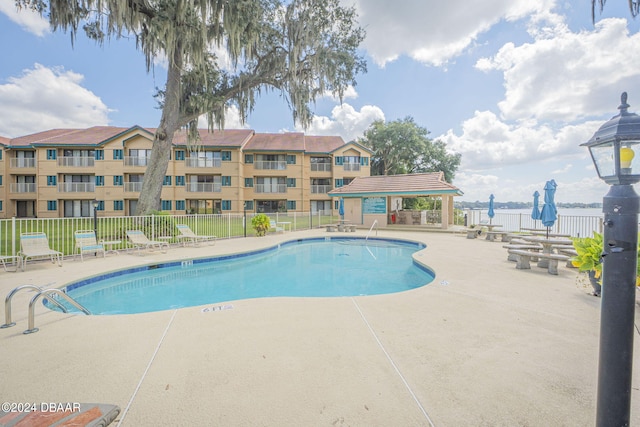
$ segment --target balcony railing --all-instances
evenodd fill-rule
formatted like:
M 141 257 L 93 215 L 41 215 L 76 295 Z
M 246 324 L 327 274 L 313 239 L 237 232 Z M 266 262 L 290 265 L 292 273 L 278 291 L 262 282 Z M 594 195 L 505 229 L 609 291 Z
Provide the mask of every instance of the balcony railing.
M 96 158 L 92 157 L 66 156 L 68 157 L 62 157 L 58 158 L 58 163 L 57 161 L 58 166 L 77 167 L 93 167 L 95 164 L 95 159 Z
M 221 192 L 221 183 L 188 183 L 186 186 L 186 192 Z
M 287 192 L 287 188 L 286 184 L 257 184 L 254 188 L 256 193 L 285 193 Z
M 58 183 L 58 192 L 72 193 L 81 192 L 95 192 L 95 183 L 85 183 L 87 182 L 80 183 L 68 182 Z
M 124 185 L 124 191 L 127 192 L 140 192 L 142 188 L 143 183 L 141 182 L 125 182 Z
M 10 166 L 13 168 L 34 168 L 36 165 L 36 159 L 34 158 L 11 158 L 10 161 Z
M 311 193 L 314 194 L 324 194 L 328 193 L 331 189 L 331 185 L 311 185 Z
M 352 163 L 345 163 L 344 166 L 344 170 L 347 171 L 360 171 L 361 167 L 360 168 L 360 164 Z
M 186 167 L 197 168 L 217 168 L 221 167 L 222 163 L 221 158 L 185 158 Z
M 35 193 L 36 191 L 36 184 L 34 183 L 11 183 L 10 186 L 10 191 L 13 193 Z
M 311 171 L 324 172 L 329 172 L 332 170 L 331 167 L 331 163 L 311 163 Z
M 287 165 L 286 161 L 255 161 L 254 164 L 254 169 L 269 170 L 286 170 L 287 166 Z
M 149 162 L 150 158 L 151 157 L 124 156 L 124 165 L 127 166 L 147 166 Z

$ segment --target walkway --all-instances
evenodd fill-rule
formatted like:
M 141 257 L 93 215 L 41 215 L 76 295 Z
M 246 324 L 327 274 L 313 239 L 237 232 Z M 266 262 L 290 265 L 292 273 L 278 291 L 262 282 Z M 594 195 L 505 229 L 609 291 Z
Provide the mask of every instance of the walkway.
M 576 285 L 576 271 L 561 267 L 556 277 L 541 269 L 516 270 L 500 244 L 447 233 L 424 233 L 380 230 L 379 236 L 418 239 L 429 245 L 420 257 L 436 270 L 436 281 L 422 288 L 392 295 L 336 298 L 275 298 L 233 301 L 231 310 L 203 310 L 206 306 L 134 315 L 104 316 L 63 315 L 38 308 L 36 325 L 41 331 L 26 337 L 28 293 L 17 295 L 13 308 L 15 327 L 0 330 L 0 397 L 9 402 L 96 402 L 119 404 L 122 411 L 114 425 L 131 426 L 183 425 L 234 426 L 515 426 L 579 426 L 594 425 L 600 301 Z M 63 285 L 68 281 L 105 270 L 168 260 L 241 251 L 293 238 L 328 234 L 322 230 L 255 238 L 237 239 L 199 248 L 172 248 L 167 254 L 111 256 L 84 261 L 65 260 L 62 268 L 46 263 L 31 264 L 25 273 L 0 273 L 0 295 L 4 296 L 14 287 L 25 283 Z M 635 336 L 632 425 L 640 425 L 640 335 Z

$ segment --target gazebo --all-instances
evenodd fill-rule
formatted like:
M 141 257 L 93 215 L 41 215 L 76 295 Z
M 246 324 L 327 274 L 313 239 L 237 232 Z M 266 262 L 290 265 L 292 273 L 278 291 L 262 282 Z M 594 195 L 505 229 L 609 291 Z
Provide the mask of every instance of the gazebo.
M 441 228 L 446 229 L 454 223 L 454 202 L 453 197 L 463 195 L 462 191 L 453 185 L 445 181 L 443 172 L 361 177 L 356 178 L 346 186 L 334 189 L 327 194 L 333 197 L 342 198 L 344 202 L 344 219 L 353 224 L 369 227 L 377 220 L 378 224 L 388 224 L 393 223 L 419 225 L 426 224 L 426 211 L 406 211 L 402 209 L 402 199 L 420 197 L 438 197 L 442 200 L 440 220 Z

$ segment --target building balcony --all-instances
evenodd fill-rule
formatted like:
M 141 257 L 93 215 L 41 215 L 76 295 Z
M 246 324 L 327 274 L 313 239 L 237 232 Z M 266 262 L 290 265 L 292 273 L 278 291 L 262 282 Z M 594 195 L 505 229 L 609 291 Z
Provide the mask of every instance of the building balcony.
M 287 192 L 287 188 L 286 184 L 257 184 L 254 188 L 255 193 L 285 193 Z
M 127 192 L 140 192 L 142 188 L 143 183 L 141 182 L 125 182 L 124 185 L 124 191 Z
M 222 166 L 222 162 L 220 158 L 186 158 L 185 161 L 185 166 L 191 168 L 219 168 Z
M 206 193 L 213 192 L 221 192 L 221 183 L 188 183 L 185 187 L 187 192 L 197 192 L 201 193 L 202 192 Z
M 150 161 L 150 157 L 125 156 L 124 159 L 124 165 L 127 166 L 135 166 L 146 167 Z
M 95 192 L 95 183 L 80 183 L 67 182 L 63 183 L 58 183 L 58 192 L 67 193 L 93 192 Z
M 58 158 L 57 162 L 58 166 L 65 167 L 95 167 L 95 157 L 83 157 L 69 156 L 67 157 L 62 157 Z
M 287 169 L 287 165 L 286 161 L 255 161 L 254 163 L 254 167 L 255 169 L 264 170 L 285 170 Z
M 342 166 L 344 167 L 344 171 L 360 171 L 361 169 L 361 168 L 360 164 L 356 164 L 354 163 L 352 164 L 346 163 Z
M 329 163 L 311 163 L 311 171 L 314 172 L 330 172 L 332 169 L 332 165 Z
M 11 183 L 10 186 L 10 192 L 13 193 L 36 193 L 37 188 L 35 183 Z
M 331 189 L 331 185 L 311 185 L 311 193 L 314 194 L 324 194 L 328 193 Z
M 10 161 L 10 167 L 13 168 L 35 168 L 36 166 L 36 159 L 34 158 L 11 158 Z

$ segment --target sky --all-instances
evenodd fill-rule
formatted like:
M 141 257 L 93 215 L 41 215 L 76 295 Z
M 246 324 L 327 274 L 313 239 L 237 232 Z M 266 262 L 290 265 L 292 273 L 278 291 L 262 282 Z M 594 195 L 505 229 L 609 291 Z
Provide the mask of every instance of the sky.
M 628 92 L 629 112 L 640 112 L 640 18 L 632 18 L 625 0 L 608 0 L 602 13 L 596 12 L 596 23 L 592 22 L 589 0 L 486 0 L 482 2 L 417 0 L 343 0 L 344 5 L 354 5 L 367 35 L 360 49 L 367 61 L 368 73 L 357 76 L 357 85 L 349 89 L 342 103 L 330 97 L 319 99 L 312 109 L 315 115 L 312 125 L 305 130 L 296 125 L 285 101 L 276 93 L 264 93 L 243 126 L 235 109 L 228 110 L 226 128 L 246 127 L 259 132 L 303 131 L 309 135 L 340 135 L 346 142 L 360 138 L 374 120 L 395 121 L 409 116 L 430 132 L 429 138 L 445 141 L 448 151 L 463 155 L 453 182 L 465 194 L 456 200 L 486 202 L 493 193 L 497 202 L 532 201 L 535 190 L 542 194 L 545 182 L 553 178 L 557 184 L 555 202 L 601 202 L 609 187 L 598 179 L 587 149 L 578 145 L 590 139 L 603 123 L 618 114 L 621 92 Z M 107 41 L 102 47 L 80 36 L 72 46 L 69 34 L 51 31 L 46 21 L 27 10 L 16 11 L 13 0 L 0 0 L 0 46 L 4 56 L 0 64 L 0 136 L 11 138 L 56 128 L 85 128 L 98 125 L 158 127 L 160 116 L 153 94 L 165 84 L 166 71 L 160 61 L 147 73 L 144 57 L 130 37 Z

